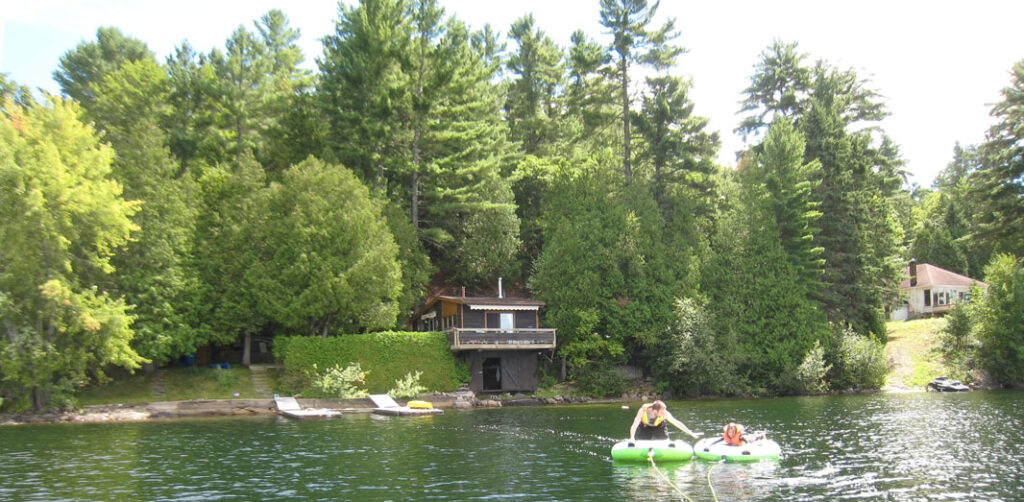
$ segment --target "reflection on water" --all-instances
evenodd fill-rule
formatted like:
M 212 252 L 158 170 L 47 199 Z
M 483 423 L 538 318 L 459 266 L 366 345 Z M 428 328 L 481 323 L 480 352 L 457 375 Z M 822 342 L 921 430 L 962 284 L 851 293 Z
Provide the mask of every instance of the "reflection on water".
M 666 464 L 621 465 L 610 461 L 610 446 L 627 435 L 635 410 L 606 405 L 447 411 L 444 415 L 424 417 L 388 417 L 353 415 L 329 421 L 292 421 L 274 417 L 107 424 L 0 427 L 0 500 L 239 500 L 262 499 L 415 500 L 712 500 L 827 500 L 860 499 L 917 500 L 1019 500 L 1024 476 L 1024 450 L 1016 437 L 1024 427 L 1024 392 L 975 392 L 962 394 L 923 394 L 670 402 L 670 409 L 692 429 L 714 435 L 725 422 L 739 421 L 752 430 L 763 430 L 784 447 L 781 460 L 744 464 L 696 461 Z

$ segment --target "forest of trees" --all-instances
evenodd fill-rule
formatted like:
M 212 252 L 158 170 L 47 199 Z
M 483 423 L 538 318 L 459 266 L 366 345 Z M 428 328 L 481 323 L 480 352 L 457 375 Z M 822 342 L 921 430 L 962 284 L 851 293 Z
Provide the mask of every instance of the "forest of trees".
M 503 35 L 488 26 L 474 30 L 430 0 L 364 0 L 339 9 L 334 32 L 322 36 L 323 54 L 304 55 L 285 13 L 274 9 L 205 54 L 184 42 L 161 60 L 143 43 L 110 26 L 63 55 L 54 74 L 62 95 L 37 95 L 0 74 L 0 392 L 6 398 L 59 403 L 109 368 L 164 364 L 207 344 L 222 344 L 263 334 L 327 336 L 400 328 L 431 290 L 455 287 L 492 295 L 498 277 L 547 304 L 546 324 L 559 329 L 559 355 L 573 378 L 608 387 L 616 364 L 644 367 L 663 390 L 684 394 L 794 393 L 879 385 L 884 377 L 885 309 L 898 301 L 897 284 L 910 257 L 979 279 L 996 257 L 1001 277 L 1021 277 L 1024 233 L 1024 60 L 1014 67 L 984 145 L 958 146 L 931 188 L 907 185 L 899 150 L 879 125 L 887 113 L 879 92 L 863 76 L 825 61 L 810 61 L 795 43 L 778 41 L 764 49 L 745 89 L 738 129 L 747 142 L 735 165 L 718 165 L 719 136 L 694 110 L 673 20 L 655 24 L 657 4 L 641 0 L 602 0 L 596 13 L 613 43 L 606 46 L 580 30 L 561 48 L 526 14 Z M 1019 368 L 1024 352 L 1018 329 L 1015 345 L 984 350 Z M 1021 309 L 1024 289 L 1005 302 Z M 302 69 L 308 56 L 315 57 L 317 72 Z

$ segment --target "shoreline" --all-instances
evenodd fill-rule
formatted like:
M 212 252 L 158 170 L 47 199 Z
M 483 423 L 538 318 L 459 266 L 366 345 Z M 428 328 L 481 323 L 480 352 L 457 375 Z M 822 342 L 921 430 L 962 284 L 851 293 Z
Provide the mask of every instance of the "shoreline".
M 41 424 L 125 422 L 219 417 L 276 415 L 278 411 L 272 398 L 260 399 L 221 399 L 90 405 L 77 410 L 11 413 L 0 414 L 0 426 L 9 426 Z M 434 407 L 441 409 L 463 409 L 523 406 L 543 406 L 573 404 L 608 404 L 647 401 L 664 397 L 644 394 L 631 394 L 616 398 L 601 399 L 559 396 L 543 398 L 539 397 L 528 397 L 505 399 L 479 399 L 471 394 L 451 393 L 440 393 L 417 398 L 432 402 Z M 303 408 L 326 408 L 338 410 L 345 414 L 357 414 L 372 413 L 376 405 L 368 398 L 340 400 L 331 399 L 296 398 Z M 927 392 L 923 389 L 900 387 L 886 387 L 881 389 L 836 392 L 822 395 L 841 395 L 875 393 L 895 394 Z M 697 400 L 718 399 L 722 397 L 698 397 Z M 754 397 L 746 396 L 740 398 L 749 399 Z
M 96 405 L 84 406 L 78 410 L 11 413 L 0 414 L 0 426 L 76 423 L 130 422 L 181 419 L 241 416 L 279 415 L 274 399 L 262 399 L 220 399 Z M 599 400 L 587 398 L 566 397 L 540 398 L 532 397 L 501 400 L 493 399 L 478 399 L 456 394 L 437 394 L 424 396 L 418 399 L 430 401 L 436 409 L 450 409 L 493 408 L 511 406 L 544 406 L 548 405 L 617 402 L 627 400 Z M 334 409 L 346 414 L 368 414 L 374 411 L 376 405 L 368 398 L 342 400 L 310 398 L 296 398 L 303 409 Z

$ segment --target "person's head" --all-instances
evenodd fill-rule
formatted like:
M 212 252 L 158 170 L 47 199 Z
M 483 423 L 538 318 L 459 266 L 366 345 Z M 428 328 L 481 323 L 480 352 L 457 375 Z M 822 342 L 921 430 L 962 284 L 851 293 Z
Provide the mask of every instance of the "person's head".
M 659 400 L 655 400 L 650 406 L 652 410 L 656 411 L 660 413 L 662 411 L 666 409 L 666 404 Z
M 730 423 L 725 426 L 723 430 L 727 433 L 731 435 L 738 433 L 742 433 L 744 429 L 742 425 L 735 423 Z

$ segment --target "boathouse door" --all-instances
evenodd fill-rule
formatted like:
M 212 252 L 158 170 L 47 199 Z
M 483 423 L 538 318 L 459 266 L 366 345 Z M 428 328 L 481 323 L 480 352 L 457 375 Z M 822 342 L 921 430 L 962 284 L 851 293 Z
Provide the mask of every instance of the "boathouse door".
M 501 379 L 502 375 L 501 370 L 501 358 L 493 357 L 489 358 L 485 358 L 482 364 L 482 391 L 500 391 L 502 388 Z

